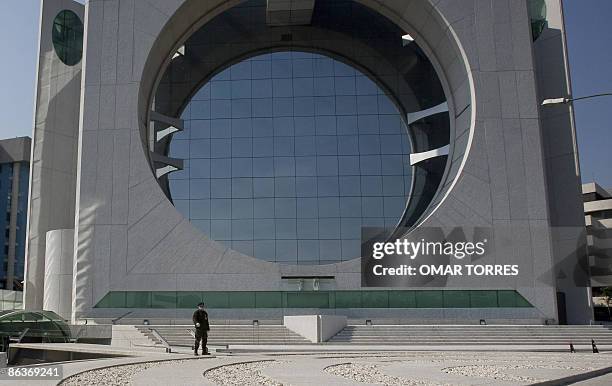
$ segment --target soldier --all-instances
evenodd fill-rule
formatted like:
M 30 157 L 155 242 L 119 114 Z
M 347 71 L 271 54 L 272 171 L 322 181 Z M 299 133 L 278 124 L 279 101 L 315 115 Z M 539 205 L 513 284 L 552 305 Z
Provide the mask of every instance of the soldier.
M 209 353 L 207 349 L 207 335 L 209 330 L 210 330 L 207 312 L 204 310 L 205 304 L 201 302 L 197 305 L 197 309 L 194 313 L 192 319 L 195 326 L 195 338 L 194 353 L 197 357 L 198 353 L 198 349 L 200 345 L 200 341 L 202 341 L 202 355 L 208 355 Z

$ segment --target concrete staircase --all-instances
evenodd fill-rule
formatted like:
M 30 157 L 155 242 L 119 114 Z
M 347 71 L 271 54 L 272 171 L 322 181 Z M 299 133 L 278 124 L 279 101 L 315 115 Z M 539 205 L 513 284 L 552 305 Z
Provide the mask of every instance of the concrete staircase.
M 569 326 L 511 325 L 460 325 L 456 326 L 448 325 L 349 325 L 330 339 L 327 343 L 338 344 L 375 345 L 552 345 L 589 344 L 593 338 L 597 345 L 612 345 L 612 326 Z
M 289 330 L 281 325 L 261 325 L 257 326 L 247 325 L 211 325 L 211 329 L 208 336 L 208 346 L 247 345 L 273 345 L 277 344 L 282 345 L 307 344 L 312 343 L 300 335 Z M 191 347 L 194 343 L 194 339 L 189 331 L 193 331 L 192 325 L 151 325 L 149 326 L 135 326 L 137 330 L 147 337 L 153 342 L 161 344 L 162 343 L 155 335 L 152 330 L 153 329 L 171 346 L 176 346 Z

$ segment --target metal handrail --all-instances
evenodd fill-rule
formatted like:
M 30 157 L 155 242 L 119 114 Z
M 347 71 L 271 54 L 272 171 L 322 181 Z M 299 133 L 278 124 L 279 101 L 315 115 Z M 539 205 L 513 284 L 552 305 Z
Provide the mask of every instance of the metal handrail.
M 158 339 L 163 346 L 164 346 L 166 353 L 171 353 L 171 347 L 167 341 L 159 334 L 157 330 L 153 328 L 149 328 L 149 329 L 156 339 Z
M 29 328 L 25 328 L 17 337 L 16 339 L 12 337 L 9 337 L 9 343 L 12 339 L 13 343 L 21 343 L 21 341 L 29 331 L 31 329 Z
M 129 311 L 124 314 L 120 316 L 117 318 L 111 320 L 111 324 L 114 325 L 116 324 L 116 322 L 122 319 L 128 315 L 132 313 L 132 311 Z

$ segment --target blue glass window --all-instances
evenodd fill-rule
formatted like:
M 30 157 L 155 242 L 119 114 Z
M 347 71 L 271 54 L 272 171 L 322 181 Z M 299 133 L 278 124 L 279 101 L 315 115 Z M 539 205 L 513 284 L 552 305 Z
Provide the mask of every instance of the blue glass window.
M 408 162 L 410 145 L 402 119 L 393 101 L 368 77 L 346 64 L 321 54 L 288 51 L 256 56 L 233 65 L 215 76 L 197 92 L 185 109 L 182 116 L 188 129 L 175 135 L 168 156 L 185 159 L 185 170 L 169 175 L 170 190 L 176 208 L 205 234 L 239 252 L 269 261 L 290 264 L 327 264 L 360 257 L 361 226 L 393 226 L 401 218 L 409 192 L 412 170 Z

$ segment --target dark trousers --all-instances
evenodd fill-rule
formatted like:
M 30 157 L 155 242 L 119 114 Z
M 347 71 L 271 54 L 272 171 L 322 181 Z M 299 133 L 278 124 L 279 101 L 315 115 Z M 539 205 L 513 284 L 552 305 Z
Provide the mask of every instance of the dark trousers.
M 197 351 L 200 346 L 200 341 L 202 341 L 202 345 L 203 353 L 207 351 L 206 345 L 207 347 L 207 331 L 203 329 L 196 328 L 195 331 L 195 340 L 194 351 Z

